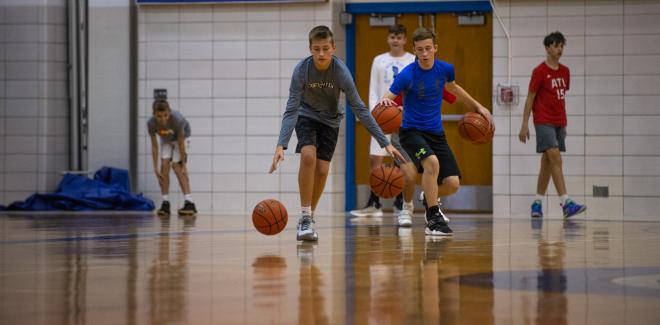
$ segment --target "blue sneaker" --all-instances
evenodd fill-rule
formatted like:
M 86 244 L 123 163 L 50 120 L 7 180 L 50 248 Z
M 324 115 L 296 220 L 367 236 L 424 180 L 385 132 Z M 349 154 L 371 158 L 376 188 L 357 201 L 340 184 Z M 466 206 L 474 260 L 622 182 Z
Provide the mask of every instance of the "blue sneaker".
M 568 218 L 580 213 L 584 212 L 587 208 L 586 205 L 581 205 L 577 203 L 570 199 L 568 199 L 562 207 L 564 218 Z
M 535 200 L 531 206 L 531 217 L 534 218 L 539 218 L 543 217 L 542 204 L 543 203 L 539 200 Z

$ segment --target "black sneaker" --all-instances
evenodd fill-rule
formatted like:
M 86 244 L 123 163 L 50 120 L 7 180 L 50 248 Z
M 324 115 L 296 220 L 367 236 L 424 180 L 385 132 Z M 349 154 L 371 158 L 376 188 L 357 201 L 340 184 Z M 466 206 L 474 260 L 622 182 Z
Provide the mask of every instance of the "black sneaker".
M 161 208 L 157 211 L 157 215 L 160 216 L 170 216 L 171 212 L 170 211 L 170 205 L 169 201 L 163 201 L 161 205 Z
M 452 236 L 453 232 L 444 219 L 442 215 L 442 212 L 438 212 L 430 218 L 427 218 L 427 225 L 425 231 L 425 235 L 436 236 Z
M 186 200 L 184 203 L 184 207 L 178 210 L 178 214 L 181 215 L 195 215 L 197 212 L 196 208 L 194 203 Z

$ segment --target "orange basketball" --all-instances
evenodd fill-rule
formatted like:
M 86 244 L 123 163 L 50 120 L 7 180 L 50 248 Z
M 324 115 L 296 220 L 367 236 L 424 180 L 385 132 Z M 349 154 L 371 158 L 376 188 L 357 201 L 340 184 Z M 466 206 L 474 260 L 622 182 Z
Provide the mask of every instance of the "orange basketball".
M 459 120 L 458 125 L 459 134 L 464 138 L 475 144 L 484 144 L 490 142 L 494 135 L 494 126 L 489 123 L 487 119 L 480 114 L 475 112 L 468 112 Z
M 393 133 L 398 132 L 402 121 L 402 111 L 400 106 L 383 106 L 379 105 L 374 108 L 372 112 L 372 115 L 385 134 L 389 134 Z
M 258 203 L 253 210 L 252 219 L 254 227 L 261 233 L 265 235 L 275 235 L 284 230 L 288 220 L 288 214 L 286 208 L 279 201 L 272 199 L 267 199 Z
M 404 185 L 404 179 L 403 175 L 398 167 L 391 167 L 382 165 L 373 169 L 370 175 L 370 184 L 371 188 L 375 194 L 382 198 L 391 198 L 396 196 L 402 192 Z

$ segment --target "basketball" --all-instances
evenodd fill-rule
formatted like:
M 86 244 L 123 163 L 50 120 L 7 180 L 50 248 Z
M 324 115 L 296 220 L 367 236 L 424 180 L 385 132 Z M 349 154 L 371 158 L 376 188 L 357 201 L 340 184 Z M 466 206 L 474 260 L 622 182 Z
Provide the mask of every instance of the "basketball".
M 389 134 L 393 133 L 398 132 L 402 121 L 402 111 L 399 106 L 384 106 L 378 105 L 372 110 L 372 115 L 382 130 L 384 134 Z
M 253 210 L 252 219 L 254 227 L 261 233 L 265 235 L 274 235 L 280 233 L 286 226 L 288 219 L 288 214 L 286 208 L 279 201 L 272 199 L 267 199 L 258 203 Z
M 484 144 L 490 142 L 494 135 L 494 126 L 489 123 L 487 119 L 480 114 L 475 112 L 468 112 L 459 120 L 458 125 L 459 134 L 464 138 L 475 144 Z
M 382 165 L 373 169 L 370 175 L 370 184 L 371 188 L 375 194 L 382 198 L 393 198 L 402 192 L 404 185 L 404 177 L 399 168 L 386 166 Z

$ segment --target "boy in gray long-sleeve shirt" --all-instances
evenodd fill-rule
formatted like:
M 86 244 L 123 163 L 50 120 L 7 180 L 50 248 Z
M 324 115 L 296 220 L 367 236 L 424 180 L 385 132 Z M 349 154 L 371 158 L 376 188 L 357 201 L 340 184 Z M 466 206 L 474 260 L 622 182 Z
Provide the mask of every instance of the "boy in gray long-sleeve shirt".
M 325 26 L 316 26 L 309 32 L 309 39 L 311 56 L 304 59 L 295 67 L 291 81 L 289 97 L 284 115 L 278 142 L 269 173 L 275 171 L 279 162 L 283 161 L 285 151 L 295 126 L 298 139 L 296 152 L 301 154 L 298 178 L 302 212 L 297 228 L 297 240 L 316 241 L 318 237 L 314 229 L 312 216 L 323 191 L 337 140 L 340 123 L 345 113 L 338 104 L 339 97 L 341 90 L 345 93 L 351 108 L 370 133 L 387 152 L 400 161 L 405 161 L 404 157 L 391 145 L 360 98 L 348 68 L 333 55 L 335 48 L 332 32 Z

